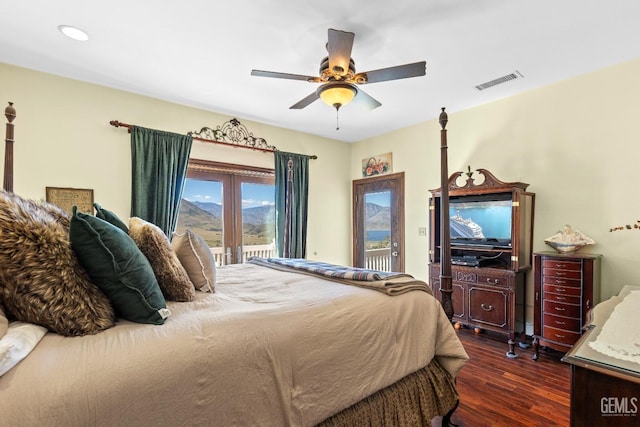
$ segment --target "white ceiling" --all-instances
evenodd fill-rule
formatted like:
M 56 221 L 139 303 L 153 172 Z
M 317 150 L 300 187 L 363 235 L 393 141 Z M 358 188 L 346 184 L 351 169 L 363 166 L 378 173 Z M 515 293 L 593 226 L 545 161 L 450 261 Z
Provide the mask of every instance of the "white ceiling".
M 120 0 L 100 1 L 74 0 L 0 0 L 0 62 L 17 65 L 272 125 L 349 142 L 358 141 L 437 117 L 441 106 L 455 112 L 615 64 L 640 57 L 640 0 L 545 0 L 531 1 L 471 0 L 323 0 L 236 0 L 223 2 L 204 0 Z M 290 106 L 315 91 L 317 83 L 250 76 L 252 69 L 316 76 L 325 51 L 328 27 L 356 33 L 352 55 L 358 72 L 426 60 L 427 76 L 363 85 L 362 89 L 383 104 L 371 112 L 351 103 L 340 110 L 340 130 L 336 130 L 336 111 L 318 100 L 303 110 L 289 110 Z M 65 38 L 56 28 L 63 23 L 87 30 L 91 40 L 84 43 Z M 479 92 L 475 86 L 517 71 L 525 77 Z M 209 127 L 222 123 L 202 123 Z

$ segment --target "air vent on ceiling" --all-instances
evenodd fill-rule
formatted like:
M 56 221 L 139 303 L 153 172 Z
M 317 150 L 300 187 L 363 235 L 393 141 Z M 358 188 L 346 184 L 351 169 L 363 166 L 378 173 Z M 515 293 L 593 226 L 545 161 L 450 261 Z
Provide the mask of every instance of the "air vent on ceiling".
M 524 76 L 520 72 L 516 70 L 515 72 L 506 75 L 484 83 L 474 86 L 477 90 L 481 91 L 489 88 L 515 79 L 521 78 Z

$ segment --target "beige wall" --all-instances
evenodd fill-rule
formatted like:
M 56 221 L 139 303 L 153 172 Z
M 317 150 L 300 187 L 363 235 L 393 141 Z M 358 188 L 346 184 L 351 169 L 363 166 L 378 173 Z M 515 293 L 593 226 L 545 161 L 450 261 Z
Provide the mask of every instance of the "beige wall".
M 640 257 L 640 231 L 608 232 L 611 227 L 640 220 L 640 199 L 636 194 L 636 168 L 640 154 L 640 128 L 635 124 L 640 113 L 640 86 L 636 82 L 640 69 L 640 59 L 468 110 L 448 114 L 449 172 L 486 167 L 503 181 L 526 181 L 536 196 L 534 250 L 548 250 L 543 240 L 568 223 L 596 240 L 597 244 L 585 251 L 603 254 L 602 300 L 614 294 L 624 285 L 636 284 L 634 264 Z M 130 207 L 130 158 L 127 131 L 109 126 L 111 119 L 180 133 L 226 122 L 230 117 L 102 87 L 0 64 L 0 101 L 14 101 L 17 109 L 15 159 L 15 191 L 28 197 L 43 198 L 46 186 L 94 188 L 96 200 L 125 218 Z M 308 257 L 346 265 L 351 263 L 351 180 L 360 178 L 362 158 L 392 151 L 395 172 L 406 172 L 406 270 L 421 279 L 427 279 L 428 237 L 418 237 L 418 227 L 427 227 L 428 190 L 439 187 L 440 135 L 436 119 L 352 145 L 260 124 L 238 117 L 254 133 L 283 150 L 318 155 L 311 165 Z M 269 166 L 272 159 L 269 155 L 196 143 L 191 157 Z M 531 317 L 532 288 L 529 274 L 528 321 Z
M 640 284 L 636 277 L 635 264 L 640 258 L 640 230 L 609 232 L 613 226 L 633 223 L 640 219 L 640 199 L 638 188 L 638 165 L 640 157 L 640 128 L 637 124 L 640 113 L 640 86 L 637 82 L 640 66 L 640 59 L 468 110 L 449 114 L 448 131 L 449 172 L 481 168 L 489 169 L 502 181 L 522 181 L 530 184 L 528 190 L 536 194 L 534 251 L 551 250 L 544 243 L 544 239 L 554 234 L 565 224 L 570 224 L 595 240 L 597 244 L 582 251 L 602 254 L 602 300 L 616 293 L 625 285 Z M 440 140 L 439 126 L 435 120 L 354 144 L 351 151 L 351 178 L 359 178 L 361 158 L 392 151 L 395 171 L 406 171 L 406 270 L 422 278 L 427 278 L 428 237 L 418 237 L 418 227 L 428 227 L 427 206 L 430 189 L 439 187 Z M 527 305 L 532 303 L 532 275 L 529 275 Z M 529 322 L 532 317 L 529 307 Z
M 14 190 L 17 194 L 36 199 L 44 199 L 46 186 L 85 188 L 94 189 L 95 200 L 121 217 L 128 218 L 130 213 L 130 144 L 126 129 L 109 126 L 109 120 L 118 120 L 127 123 L 174 132 L 183 133 L 206 126 L 216 127 L 233 117 L 204 111 L 133 94 L 7 65 L 0 63 L 0 97 L 3 112 L 7 101 L 13 101 L 16 109 L 14 158 Z M 311 160 L 309 214 L 308 257 L 341 264 L 350 263 L 350 201 L 349 144 L 264 125 L 237 117 L 255 135 L 284 151 L 318 155 L 318 160 Z M 273 156 L 264 153 L 195 142 L 190 157 L 268 167 L 273 167 Z M 1 144 L 0 155 L 4 159 L 4 144 Z

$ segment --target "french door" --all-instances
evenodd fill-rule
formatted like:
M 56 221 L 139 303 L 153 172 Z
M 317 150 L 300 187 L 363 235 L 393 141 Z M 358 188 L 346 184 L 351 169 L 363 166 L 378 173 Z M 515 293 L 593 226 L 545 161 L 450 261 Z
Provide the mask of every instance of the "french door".
M 245 262 L 250 256 L 275 257 L 275 191 L 273 170 L 194 160 L 190 160 L 176 232 L 181 233 L 189 229 L 202 237 L 210 247 L 218 265 L 224 265 Z
M 353 181 L 352 189 L 353 199 L 353 263 L 355 267 L 360 267 L 383 271 L 404 272 L 404 173 L 396 173 L 357 180 Z

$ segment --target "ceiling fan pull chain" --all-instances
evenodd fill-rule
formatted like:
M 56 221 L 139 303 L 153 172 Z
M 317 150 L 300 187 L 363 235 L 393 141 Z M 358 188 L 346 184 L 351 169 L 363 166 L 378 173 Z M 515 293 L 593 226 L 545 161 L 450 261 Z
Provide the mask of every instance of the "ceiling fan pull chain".
M 339 110 L 340 109 L 336 108 L 336 129 L 338 132 L 339 128 Z

